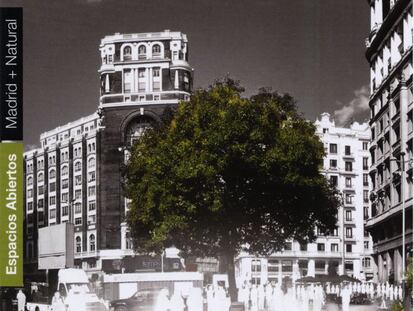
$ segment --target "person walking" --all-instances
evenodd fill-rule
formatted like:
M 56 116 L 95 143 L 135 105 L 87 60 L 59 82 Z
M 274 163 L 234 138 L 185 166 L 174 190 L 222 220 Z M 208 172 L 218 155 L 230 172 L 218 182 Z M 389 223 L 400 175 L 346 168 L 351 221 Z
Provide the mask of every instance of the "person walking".
M 26 299 L 26 297 L 22 290 L 19 290 L 17 296 L 16 296 L 18 303 L 18 311 L 25 311 Z

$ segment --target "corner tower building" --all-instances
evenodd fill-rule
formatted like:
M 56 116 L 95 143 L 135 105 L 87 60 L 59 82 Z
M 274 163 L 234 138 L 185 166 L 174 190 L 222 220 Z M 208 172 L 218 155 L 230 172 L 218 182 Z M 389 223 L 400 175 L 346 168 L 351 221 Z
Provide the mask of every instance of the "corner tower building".
M 25 272 L 28 277 L 43 273 L 37 270 L 38 229 L 45 226 L 51 226 L 66 222 L 74 224 L 74 244 L 75 264 L 90 273 L 102 271 L 107 272 L 134 272 L 140 270 L 156 270 L 159 263 L 134 255 L 125 220 L 129 202 L 123 195 L 122 184 L 122 177 L 130 146 L 143 132 L 147 128 L 160 121 L 163 113 L 167 107 L 175 107 L 180 101 L 189 99 L 191 93 L 193 71 L 188 62 L 188 44 L 186 34 L 166 30 L 162 32 L 130 34 L 116 34 L 103 38 L 99 47 L 102 63 L 99 69 L 100 81 L 99 109 L 95 113 L 41 134 L 40 139 L 40 147 L 25 153 Z
M 372 235 L 374 246 L 374 256 L 378 269 L 378 282 L 384 282 L 399 283 L 403 281 L 406 268 L 408 264 L 408 257 L 412 254 L 413 204 L 413 56 L 413 0 L 370 0 L 369 2 L 371 13 L 371 29 L 367 43 L 366 56 L 370 66 L 370 81 L 371 93 L 369 103 L 371 114 L 370 120 L 371 134 L 371 141 L 370 150 L 371 156 L 370 175 L 374 189 L 370 195 L 371 203 L 371 215 L 366 224 L 366 228 Z

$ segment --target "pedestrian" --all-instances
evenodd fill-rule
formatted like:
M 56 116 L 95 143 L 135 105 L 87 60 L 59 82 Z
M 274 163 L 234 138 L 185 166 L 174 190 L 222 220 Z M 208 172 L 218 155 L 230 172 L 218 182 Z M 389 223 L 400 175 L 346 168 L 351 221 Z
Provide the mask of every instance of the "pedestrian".
M 52 299 L 52 310 L 55 311 L 65 311 L 65 309 L 66 309 L 63 301 L 61 297 L 59 292 L 57 291 L 56 291 Z
M 341 292 L 342 300 L 342 310 L 345 311 L 349 311 L 350 300 L 351 296 L 351 291 L 349 287 L 345 285 Z
M 24 293 L 23 294 L 22 290 L 19 290 L 16 299 L 17 297 L 18 305 L 18 311 L 25 311 L 26 297 Z

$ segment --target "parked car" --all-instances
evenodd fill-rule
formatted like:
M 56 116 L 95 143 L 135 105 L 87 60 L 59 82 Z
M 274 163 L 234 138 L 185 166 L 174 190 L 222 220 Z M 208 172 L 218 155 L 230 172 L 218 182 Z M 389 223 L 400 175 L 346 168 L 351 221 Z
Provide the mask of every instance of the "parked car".
M 129 298 L 121 299 L 114 300 L 110 302 L 110 310 L 117 311 L 153 311 L 160 293 L 161 289 L 155 288 L 150 289 L 143 289 L 139 290 L 130 297 Z

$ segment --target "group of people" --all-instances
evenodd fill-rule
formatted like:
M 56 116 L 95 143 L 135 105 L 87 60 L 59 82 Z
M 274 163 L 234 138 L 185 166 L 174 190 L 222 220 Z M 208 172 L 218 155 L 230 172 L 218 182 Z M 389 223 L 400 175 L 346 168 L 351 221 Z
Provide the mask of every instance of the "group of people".
M 244 284 L 239 288 L 238 295 L 238 300 L 244 304 L 246 310 L 256 311 L 265 310 L 274 311 L 285 310 L 296 311 L 309 310 L 311 304 L 312 305 L 312 310 L 320 311 L 325 303 L 325 296 L 324 291 L 321 285 L 298 286 L 292 287 L 285 291 L 284 292 L 279 284 L 268 283 L 265 285 L 258 285 Z
M 349 291 L 353 294 L 366 294 L 370 299 L 381 298 L 392 301 L 397 300 L 403 300 L 403 290 L 401 286 L 393 285 L 388 283 L 383 283 L 374 285 L 373 283 L 364 283 L 354 282 L 349 284 Z M 339 285 L 328 284 L 326 287 L 326 294 L 335 294 L 340 295 L 340 289 Z
M 154 309 L 156 311 L 184 311 L 186 306 L 188 311 L 198 311 L 203 310 L 203 296 L 201 288 L 192 287 L 184 296 L 180 290 L 175 290 L 171 297 L 170 297 L 168 289 L 165 288 L 160 291 L 157 298 Z M 220 308 L 215 310 L 221 310 Z

